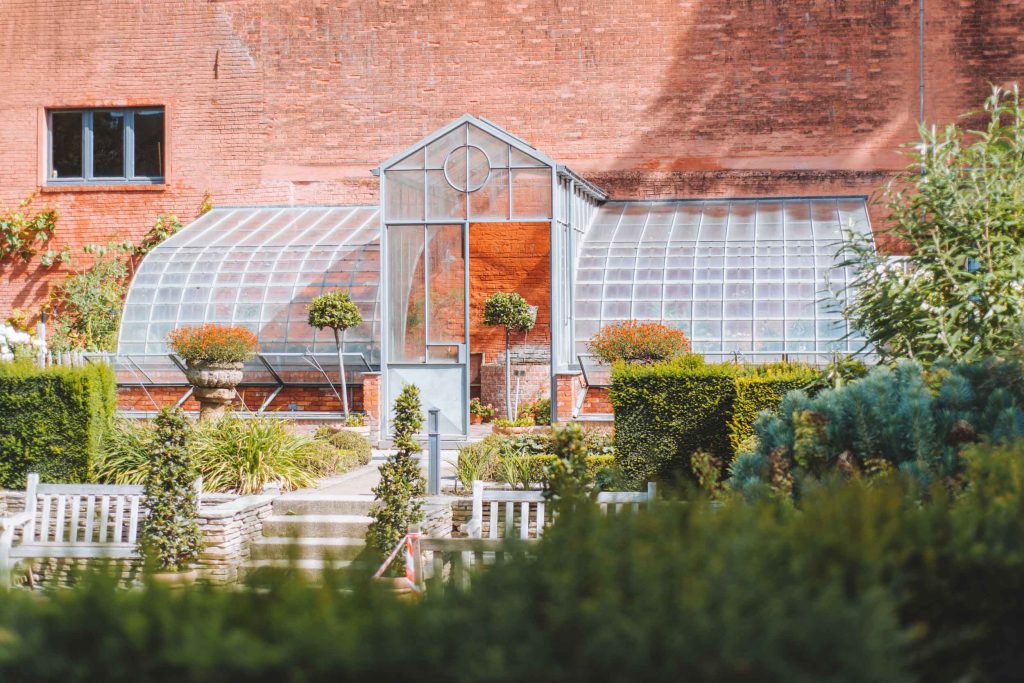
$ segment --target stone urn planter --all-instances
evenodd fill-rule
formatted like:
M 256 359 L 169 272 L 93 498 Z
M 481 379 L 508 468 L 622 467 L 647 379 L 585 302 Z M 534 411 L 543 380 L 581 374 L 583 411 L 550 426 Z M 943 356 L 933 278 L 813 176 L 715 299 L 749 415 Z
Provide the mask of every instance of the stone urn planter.
M 199 573 L 195 569 L 184 571 L 176 571 L 154 572 L 150 573 L 150 578 L 155 582 L 173 588 L 182 588 L 195 584 Z
M 235 398 L 236 388 L 243 378 L 243 362 L 210 363 L 189 361 L 185 374 L 187 379 L 194 389 L 193 393 L 200 405 L 200 421 L 217 420 L 224 415 L 227 406 Z

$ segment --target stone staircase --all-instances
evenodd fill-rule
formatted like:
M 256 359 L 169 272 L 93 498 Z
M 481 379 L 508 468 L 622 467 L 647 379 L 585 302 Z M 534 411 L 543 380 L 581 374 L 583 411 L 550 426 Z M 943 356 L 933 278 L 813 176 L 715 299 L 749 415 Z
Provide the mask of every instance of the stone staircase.
M 352 495 L 295 493 L 282 496 L 273 501 L 273 514 L 264 519 L 262 536 L 251 545 L 250 558 L 246 566 L 246 573 L 269 568 L 290 568 L 311 578 L 316 578 L 328 564 L 335 569 L 352 566 L 365 547 L 364 537 L 371 518 L 367 516 L 374 497 L 368 495 Z

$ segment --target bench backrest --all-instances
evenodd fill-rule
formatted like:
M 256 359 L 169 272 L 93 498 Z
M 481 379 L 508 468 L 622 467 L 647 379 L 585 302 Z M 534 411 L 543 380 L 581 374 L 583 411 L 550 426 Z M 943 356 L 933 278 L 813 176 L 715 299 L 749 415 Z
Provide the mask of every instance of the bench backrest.
M 22 544 L 29 544 L 132 545 L 136 543 L 140 516 L 143 512 L 143 486 L 39 483 L 39 475 L 34 473 L 28 476 L 25 510 L 34 513 L 33 519 L 26 524 Z
M 470 537 L 482 538 L 485 505 L 489 514 L 489 525 L 487 537 L 492 539 L 499 538 L 499 528 L 504 527 L 504 537 L 512 537 L 518 529 L 519 539 L 537 538 L 542 537 L 544 526 L 551 521 L 550 509 L 546 507 L 542 490 L 515 490 L 484 488 L 484 482 L 477 480 L 473 484 L 472 518 L 469 525 Z M 614 512 L 638 511 L 640 507 L 652 504 L 656 495 L 656 486 L 652 481 L 645 492 L 600 492 L 596 501 L 603 513 Z
M 40 483 L 38 474 L 30 472 L 26 489 L 25 510 L 34 514 L 26 526 L 21 543 L 26 545 L 53 544 L 98 545 L 119 545 L 134 546 L 137 541 L 140 518 L 145 514 L 144 486 L 132 485 L 59 484 Z M 201 493 L 201 479 L 195 483 Z

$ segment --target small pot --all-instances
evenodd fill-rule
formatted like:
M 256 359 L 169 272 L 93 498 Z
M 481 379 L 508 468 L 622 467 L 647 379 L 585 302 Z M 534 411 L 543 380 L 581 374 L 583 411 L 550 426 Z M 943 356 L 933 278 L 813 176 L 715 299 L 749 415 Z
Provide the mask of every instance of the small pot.
M 483 423 L 483 416 L 478 414 L 470 413 L 470 424 L 478 425 Z
M 175 571 L 153 572 L 149 574 L 154 582 L 162 584 L 172 588 L 181 588 L 192 585 L 197 581 L 198 572 L 194 569 L 183 571 Z

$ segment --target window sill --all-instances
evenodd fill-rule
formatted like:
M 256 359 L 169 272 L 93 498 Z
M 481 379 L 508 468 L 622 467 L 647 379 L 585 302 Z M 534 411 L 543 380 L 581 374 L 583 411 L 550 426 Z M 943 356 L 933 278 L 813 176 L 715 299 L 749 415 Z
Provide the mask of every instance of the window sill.
M 122 183 L 100 184 L 70 184 L 53 184 L 43 185 L 40 189 L 42 194 L 73 193 L 104 192 L 163 192 L 167 187 L 165 183 Z

